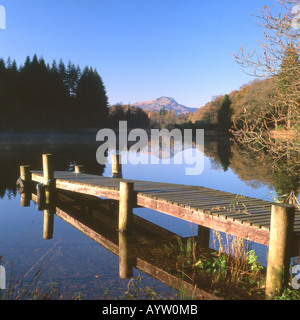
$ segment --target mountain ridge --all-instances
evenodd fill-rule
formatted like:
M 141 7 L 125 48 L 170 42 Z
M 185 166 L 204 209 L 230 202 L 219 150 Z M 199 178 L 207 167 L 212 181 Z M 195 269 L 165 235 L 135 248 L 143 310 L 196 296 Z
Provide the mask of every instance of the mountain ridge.
M 179 114 L 192 112 L 193 113 L 197 110 L 199 109 L 197 108 L 190 108 L 180 104 L 173 98 L 171 97 L 161 96 L 163 97 L 158 98 L 154 100 L 142 102 L 137 102 L 130 104 L 133 106 L 138 107 L 146 111 L 152 111 L 159 112 L 164 106 L 167 111 L 172 110 L 173 110 L 176 115 L 178 116 Z

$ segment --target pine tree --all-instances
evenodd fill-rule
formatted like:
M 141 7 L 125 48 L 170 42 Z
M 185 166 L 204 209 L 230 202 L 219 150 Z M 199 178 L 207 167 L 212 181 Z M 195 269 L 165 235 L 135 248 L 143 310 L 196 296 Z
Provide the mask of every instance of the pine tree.
M 58 71 L 59 75 L 64 87 L 65 95 L 67 97 L 69 95 L 68 90 L 67 72 L 65 65 L 62 59 L 61 58 L 58 67 Z
M 283 57 L 280 70 L 278 75 L 277 86 L 277 101 L 276 106 L 277 110 L 277 122 L 281 122 L 285 123 L 287 130 L 290 130 L 294 120 L 300 121 L 299 116 L 300 90 L 300 70 L 299 55 L 296 49 L 293 45 L 289 45 L 284 53 L 284 57 Z
M 108 100 L 103 82 L 101 78 L 95 69 L 86 67 L 83 71 L 80 79 L 78 83 L 77 92 L 77 111 L 80 116 L 79 117 L 80 121 L 79 125 L 86 127 L 96 127 L 100 128 L 104 125 L 108 117 Z
M 81 73 L 80 67 L 79 66 L 75 67 L 75 65 L 70 62 L 72 61 L 69 61 L 68 66 L 66 72 L 66 80 L 68 91 L 69 96 L 71 97 L 75 97 L 77 91 L 77 87 L 80 79 Z
M 232 103 L 230 98 L 229 95 L 226 94 L 223 99 L 218 114 L 218 127 L 220 131 L 228 133 L 228 132 L 232 126 L 231 116 L 232 114 L 231 109 L 231 105 Z
M 6 91 L 7 93 L 6 86 L 7 82 L 6 79 L 7 73 L 5 61 L 2 59 L 0 59 L 0 129 L 3 129 L 5 125 L 6 120 L 5 118 L 6 98 L 7 98 Z

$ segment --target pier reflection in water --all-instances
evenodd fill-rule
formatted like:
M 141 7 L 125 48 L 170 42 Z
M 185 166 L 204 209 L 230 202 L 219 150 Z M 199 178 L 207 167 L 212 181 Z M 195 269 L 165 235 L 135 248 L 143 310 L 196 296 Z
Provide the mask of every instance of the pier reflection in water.
M 119 230 L 120 221 L 119 208 L 119 201 L 74 193 L 74 192 L 58 190 L 48 203 L 39 193 L 35 194 L 21 190 L 21 206 L 30 206 L 30 198 L 38 205 L 38 209 L 44 212 L 43 221 L 43 239 L 48 240 L 53 238 L 54 230 L 54 216 L 59 217 L 109 251 L 119 257 L 119 279 L 132 279 L 134 268 L 177 290 L 183 290 L 188 297 L 210 299 L 215 298 L 212 294 L 209 276 L 205 280 L 202 274 L 195 272 L 189 268 L 190 274 L 184 269 L 179 270 L 179 258 L 182 253 L 182 249 L 191 238 L 183 238 L 134 214 L 132 231 L 128 234 Z M 193 241 L 194 251 L 185 252 L 195 258 L 196 250 L 201 250 L 209 251 L 210 229 L 198 225 L 198 234 L 192 237 Z M 293 244 L 298 254 L 299 248 Z M 173 253 L 168 252 L 168 247 Z
M 119 275 L 120 279 L 129 279 L 133 277 L 133 269 L 135 268 L 144 273 L 177 290 L 183 290 L 188 296 L 196 298 L 212 299 L 212 295 L 201 288 L 204 284 L 192 275 L 178 276 L 177 258 L 180 254 L 180 249 L 177 242 L 185 244 L 189 238 L 184 238 L 177 235 L 136 215 L 133 216 L 133 227 L 131 236 L 118 231 L 118 201 L 103 199 L 85 195 L 79 195 L 71 192 L 63 191 L 59 191 L 56 196 L 56 200 L 44 207 L 39 208 L 44 211 L 43 222 L 43 239 L 47 240 L 52 239 L 55 232 L 55 216 L 65 221 L 81 232 L 112 253 L 119 257 Z M 209 230 L 200 226 L 198 236 L 196 239 L 199 248 L 208 248 L 209 240 Z M 38 203 L 38 198 L 36 194 L 30 194 L 33 202 Z M 167 254 L 168 248 L 172 248 L 172 256 Z M 27 200 L 29 196 L 27 192 L 26 197 L 26 206 L 30 205 Z M 21 200 L 23 206 L 25 194 L 22 194 Z M 169 256 L 165 259 L 166 254 Z
M 119 199 L 119 204 L 118 215 L 115 220 L 119 223 L 113 228 L 118 230 L 118 245 L 117 252 L 119 256 L 119 274 L 121 279 L 131 278 L 133 274 L 133 265 L 138 269 L 145 271 L 138 263 L 136 249 L 139 243 L 139 236 L 133 247 L 131 242 L 132 238 L 132 209 L 134 202 L 140 206 L 144 206 L 144 202 L 134 201 L 134 186 L 133 182 L 120 181 L 119 197 L 112 196 L 106 188 L 104 193 L 98 193 L 84 192 L 96 196 L 108 197 L 114 199 Z M 55 189 L 55 183 L 57 188 L 60 188 L 73 191 L 77 191 L 73 185 L 71 188 L 62 188 L 60 183 L 69 185 L 70 181 L 62 181 L 56 177 L 56 182 L 54 179 L 54 173 L 52 163 L 52 154 L 43 154 L 43 173 L 40 177 L 36 171 L 30 172 L 30 166 L 21 166 L 21 175 L 18 184 L 21 193 L 25 194 L 25 198 L 22 202 L 23 205 L 29 195 L 29 186 L 32 180 L 38 182 L 37 189 L 37 195 L 36 199 L 38 203 L 39 207 L 44 206 L 44 239 L 51 239 L 53 234 L 53 217 L 55 212 L 60 216 L 67 213 L 64 211 L 60 211 L 60 206 L 64 206 L 59 203 L 55 203 L 57 195 Z M 289 249 L 292 244 L 295 207 L 281 207 L 272 205 L 272 215 L 273 218 L 273 210 L 277 210 L 281 214 L 289 218 L 290 222 L 287 222 L 287 226 L 280 232 L 287 234 L 276 244 L 270 241 L 270 252 L 275 250 L 278 246 L 278 243 L 284 243 L 283 248 L 288 247 Z M 79 181 L 82 186 L 82 177 L 87 175 L 82 175 L 82 166 L 75 166 L 75 174 L 71 174 L 73 179 L 76 174 L 75 181 L 78 177 Z M 290 262 L 290 252 L 286 251 L 280 253 L 284 257 L 284 266 L 288 270 Z M 117 160 L 113 162 L 113 175 L 123 176 L 118 167 L 121 167 Z M 275 230 L 278 226 L 278 223 L 275 223 L 272 217 L 271 224 L 273 227 L 271 231 L 271 239 L 273 228 L 277 239 L 279 233 Z M 71 224 L 86 234 L 86 229 L 74 222 Z M 270 269 L 268 266 L 267 275 L 267 279 L 270 278 L 269 274 L 272 270 L 272 263 Z M 105 248 L 114 253 L 113 246 L 109 245 Z M 199 290 L 193 280 L 194 291 Z M 276 262 L 279 268 L 283 268 L 281 262 Z M 151 242 L 151 247 L 156 249 L 157 245 Z M 113 178 L 107 179 L 101 178 L 106 181 L 115 181 Z M 167 260 L 177 266 L 176 260 L 174 264 L 171 258 Z M 150 233 L 150 239 L 155 239 L 154 235 Z M 97 176 L 89 175 L 90 179 L 94 179 Z M 80 186 L 79 191 L 81 193 L 84 187 Z M 176 285 L 179 289 L 179 278 Z M 194 215 L 191 221 L 196 221 Z M 199 201 L 200 193 L 196 197 Z M 43 185 L 40 184 L 41 181 L 45 181 Z M 210 233 L 204 232 L 208 237 Z M 114 225 L 112 220 L 109 225 Z M 279 253 L 272 254 L 276 257 Z M 203 298 L 203 293 L 198 295 Z M 268 286 L 268 292 L 272 289 Z M 88 233 L 89 237 L 95 238 Z M 69 172 L 65 172 L 64 175 L 69 174 Z M 45 204 L 41 203 L 43 198 Z M 200 248 L 202 244 L 197 243 Z M 157 205 L 152 208 L 159 208 Z M 82 220 L 79 216 L 77 220 Z M 109 237 L 104 239 L 109 241 Z M 204 242 L 209 243 L 209 239 Z M 84 204 L 80 203 L 81 208 Z M 288 228 L 289 224 L 293 227 Z M 130 237 L 127 236 L 130 231 Z M 180 283 L 184 282 L 182 278 Z M 139 193 L 136 194 L 138 199 Z M 191 288 L 189 288 L 190 293 L 191 295 Z M 223 203 L 227 202 L 223 199 Z M 112 213 L 111 217 L 115 217 Z M 178 269 L 174 272 L 178 273 Z M 286 284 L 288 279 L 286 276 Z M 68 219 L 64 218 L 69 223 Z M 156 270 L 155 274 L 159 273 Z M 273 280 L 272 285 L 275 285 Z M 97 184 L 98 190 L 100 188 Z M 193 278 L 188 276 L 191 280 Z M 228 229 L 227 232 L 231 233 Z M 180 190 L 180 193 L 184 190 Z M 82 209 L 79 211 L 82 213 Z M 274 218 L 277 217 L 277 213 Z M 205 227 L 211 227 L 207 225 Z M 250 238 L 248 233 L 248 239 Z M 270 256 L 269 263 L 270 265 Z

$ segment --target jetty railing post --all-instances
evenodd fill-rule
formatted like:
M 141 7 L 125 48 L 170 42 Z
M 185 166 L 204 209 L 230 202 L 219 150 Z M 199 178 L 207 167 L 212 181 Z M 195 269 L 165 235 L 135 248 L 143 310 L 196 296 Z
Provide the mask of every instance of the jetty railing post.
M 54 212 L 55 210 L 53 206 L 50 206 L 50 208 L 45 210 L 44 211 L 43 231 L 43 239 L 48 240 L 53 238 L 54 222 Z
M 20 206 L 22 207 L 26 207 L 30 206 L 31 194 L 31 181 L 32 181 L 31 177 L 30 166 L 28 165 L 24 165 L 20 166 L 20 177 L 17 182 L 17 186 L 18 190 L 21 195 L 21 202 Z
M 112 178 L 121 178 L 123 177 L 122 170 L 121 158 L 121 154 L 112 154 L 111 158 L 112 166 Z
M 134 183 L 121 181 L 120 184 L 119 210 L 119 231 L 122 232 L 131 233 L 132 229 L 132 221 L 134 194 Z
M 291 205 L 283 205 L 279 204 L 277 205 L 272 205 L 271 219 L 270 236 L 268 259 L 266 282 L 266 296 L 270 298 L 281 294 L 284 288 L 288 284 L 290 261 L 290 253 L 293 235 L 293 231 L 295 212 L 295 207 Z
M 76 165 L 74 169 L 75 169 L 75 173 L 83 173 L 84 171 L 84 166 L 82 165 Z
M 52 159 L 52 154 L 43 154 L 43 170 L 44 182 L 46 199 L 46 203 L 50 203 L 50 199 L 52 198 L 55 187 L 54 175 Z
M 21 199 L 20 206 L 23 207 L 28 207 L 30 206 L 31 194 L 28 192 L 24 192 L 26 193 L 23 193 L 20 195 Z
M 209 247 L 210 233 L 210 228 L 204 227 L 200 225 L 198 225 L 197 243 L 198 244 L 200 248 L 207 248 Z
M 45 210 L 46 204 L 46 196 L 45 187 L 42 183 L 38 183 L 36 186 L 37 198 L 38 210 L 41 211 Z
M 43 154 L 43 167 L 44 183 L 45 185 L 49 185 L 54 178 L 53 166 L 52 159 L 52 154 Z
M 31 181 L 31 177 L 30 166 L 28 165 L 23 165 L 21 166 L 20 167 L 20 177 L 24 184 L 24 186 L 25 188 L 30 186 Z
M 130 257 L 130 251 L 131 253 L 130 246 L 130 240 L 126 233 L 119 232 L 119 275 L 120 279 L 129 279 L 133 277 L 133 265 L 132 260 Z

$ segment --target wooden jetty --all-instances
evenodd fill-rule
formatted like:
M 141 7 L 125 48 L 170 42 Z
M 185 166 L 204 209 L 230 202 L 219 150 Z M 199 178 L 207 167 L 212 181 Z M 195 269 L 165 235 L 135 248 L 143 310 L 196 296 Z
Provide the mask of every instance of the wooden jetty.
M 287 281 L 288 271 L 287 264 L 291 255 L 292 242 L 300 232 L 300 211 L 293 206 L 283 205 L 262 200 L 198 186 L 194 186 L 106 177 L 84 173 L 81 167 L 76 167 L 75 172 L 63 171 L 53 171 L 51 160 L 51 155 L 43 155 L 43 172 L 31 170 L 28 166 L 21 166 L 21 179 L 26 185 L 31 181 L 45 185 L 46 191 L 57 189 L 65 190 L 93 196 L 106 198 L 120 201 L 119 222 L 119 230 L 125 232 L 130 231 L 132 222 L 131 214 L 134 207 L 143 207 L 155 210 L 199 225 L 204 231 L 208 228 L 269 246 L 268 270 L 272 270 L 267 276 L 267 282 L 272 283 L 267 286 L 268 295 L 272 295 L 281 291 Z M 278 278 L 278 274 L 284 274 L 284 280 Z M 49 198 L 49 193 L 45 198 Z
M 105 177 L 101 176 L 82 173 L 78 174 L 72 172 L 62 171 L 54 171 L 54 175 L 56 188 L 85 194 L 117 200 L 120 200 L 120 182 L 134 183 L 134 207 L 143 207 L 151 209 L 209 228 L 224 232 L 252 241 L 269 246 L 271 218 L 271 209 L 274 203 L 262 200 L 221 191 L 214 190 L 198 186 L 192 186 L 125 179 Z M 40 183 L 44 182 L 43 172 L 31 171 L 32 175 L 32 181 Z M 300 213 L 298 209 L 296 212 L 294 226 L 294 233 L 300 233 Z

